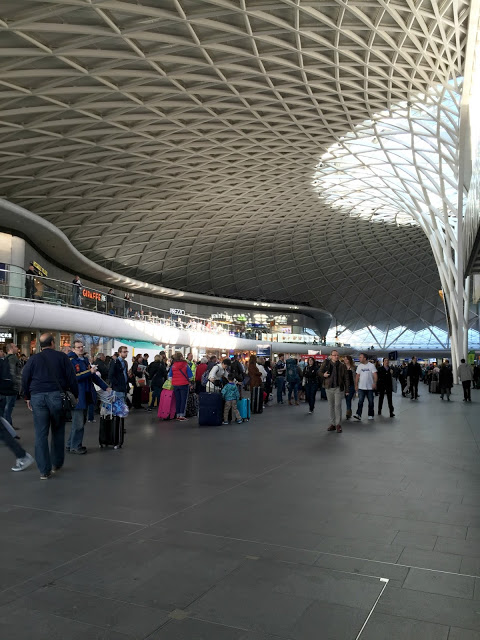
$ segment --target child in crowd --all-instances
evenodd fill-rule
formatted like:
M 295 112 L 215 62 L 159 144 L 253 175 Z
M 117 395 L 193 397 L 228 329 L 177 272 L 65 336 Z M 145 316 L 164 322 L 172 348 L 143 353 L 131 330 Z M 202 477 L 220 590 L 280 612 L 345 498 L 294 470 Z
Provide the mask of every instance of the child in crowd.
M 228 421 L 230 409 L 232 410 L 232 418 L 236 420 L 237 423 L 243 423 L 237 408 L 237 402 L 240 398 L 240 394 L 233 375 L 229 373 L 228 378 L 228 383 L 223 388 L 221 392 L 225 400 L 223 425 L 229 425 Z

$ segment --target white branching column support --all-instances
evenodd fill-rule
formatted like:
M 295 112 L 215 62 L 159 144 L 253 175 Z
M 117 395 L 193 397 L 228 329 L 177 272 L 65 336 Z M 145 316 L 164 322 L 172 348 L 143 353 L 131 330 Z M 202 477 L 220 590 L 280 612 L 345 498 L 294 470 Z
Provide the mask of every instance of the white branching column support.
M 455 368 L 467 350 L 468 322 L 468 304 L 463 277 L 463 255 L 461 241 L 462 220 L 458 215 L 459 202 L 462 207 L 463 195 L 458 193 L 461 81 L 454 77 L 447 85 L 431 87 L 429 91 L 412 97 L 411 102 L 398 104 L 387 114 L 382 113 L 360 126 L 333 145 L 321 159 L 314 176 L 314 185 L 320 197 L 332 207 L 344 210 L 346 215 L 363 217 L 373 223 L 380 221 L 398 225 L 419 225 L 428 237 L 438 267 L 451 339 L 452 360 Z M 415 247 L 412 247 L 412 272 L 415 273 Z

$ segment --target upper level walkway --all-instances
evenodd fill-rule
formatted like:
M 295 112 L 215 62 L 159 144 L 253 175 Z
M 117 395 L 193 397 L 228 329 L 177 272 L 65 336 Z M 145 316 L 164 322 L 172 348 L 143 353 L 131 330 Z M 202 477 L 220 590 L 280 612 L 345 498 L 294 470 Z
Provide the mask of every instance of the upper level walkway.
M 69 456 L 60 475 L 44 483 L 34 468 L 15 474 L 7 471 L 13 461 L 5 448 L 0 451 L 1 566 L 0 570 L 0 637 L 14 640 L 91 639 L 114 640 L 286 640 L 478 640 L 480 636 L 480 544 L 479 391 L 472 391 L 473 403 L 462 403 L 458 386 L 449 404 L 429 395 L 422 384 L 419 402 L 394 397 L 396 419 L 376 416 L 374 422 L 344 423 L 343 434 L 327 433 L 327 406 L 318 399 L 315 413 L 308 416 L 306 406 L 272 406 L 246 424 L 198 430 L 195 418 L 186 423 L 161 423 L 151 414 L 136 412 L 128 417 L 125 447 L 118 451 L 97 449 L 97 424 L 87 425 L 87 456 Z M 20 401 L 13 415 L 25 447 L 33 452 L 32 419 Z

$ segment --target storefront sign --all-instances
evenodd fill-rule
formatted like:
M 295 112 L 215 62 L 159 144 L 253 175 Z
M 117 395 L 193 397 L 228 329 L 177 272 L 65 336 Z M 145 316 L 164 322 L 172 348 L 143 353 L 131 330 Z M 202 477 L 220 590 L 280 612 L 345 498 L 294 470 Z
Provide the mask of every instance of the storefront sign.
M 82 297 L 89 299 L 98 301 L 102 302 L 106 302 L 106 295 L 102 293 L 84 288 L 83 290 L 82 288 Z
M 312 358 L 316 361 L 325 361 L 328 357 L 327 355 L 317 354 L 303 354 L 299 357 L 303 360 L 307 360 L 308 358 Z
M 185 315 L 185 310 L 181 309 L 170 308 L 170 314 L 173 315 Z
M 271 347 L 268 345 L 258 345 L 257 348 L 257 356 L 262 357 L 271 357 Z
M 48 271 L 38 263 L 36 261 L 32 261 L 32 263 L 36 270 L 38 271 L 39 275 L 48 276 Z
M 13 333 L 10 331 L 1 331 L 0 334 L 0 340 L 13 339 Z

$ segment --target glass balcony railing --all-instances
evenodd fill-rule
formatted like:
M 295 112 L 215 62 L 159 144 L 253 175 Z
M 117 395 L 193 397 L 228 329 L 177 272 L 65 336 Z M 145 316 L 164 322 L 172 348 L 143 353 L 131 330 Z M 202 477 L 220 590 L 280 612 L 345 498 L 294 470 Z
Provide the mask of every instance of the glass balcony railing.
M 68 282 L 47 277 L 38 273 L 31 273 L 15 266 L 0 263 L 0 296 L 83 309 L 112 316 L 163 324 L 183 330 L 192 330 L 220 334 L 226 334 L 235 337 L 278 342 L 278 337 L 267 327 L 253 328 L 238 324 L 189 314 L 182 310 L 163 309 L 138 302 L 133 299 L 133 294 L 125 293 L 123 297 L 117 295 L 111 290 L 103 291 L 81 283 Z M 311 344 L 319 344 L 318 338 L 307 335 L 297 334 L 288 338 L 288 342 Z

